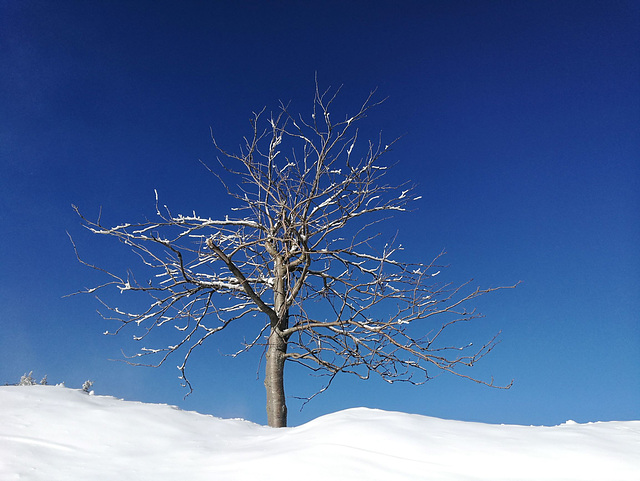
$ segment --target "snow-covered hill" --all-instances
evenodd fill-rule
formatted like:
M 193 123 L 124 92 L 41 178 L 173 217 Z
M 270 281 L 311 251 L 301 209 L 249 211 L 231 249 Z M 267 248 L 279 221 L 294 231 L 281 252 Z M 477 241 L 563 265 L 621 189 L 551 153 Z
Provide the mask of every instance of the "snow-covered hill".
M 640 421 L 581 424 L 570 422 L 555 427 L 533 427 L 471 423 L 361 408 L 342 411 L 293 428 L 273 429 L 241 420 L 227 420 L 180 410 L 170 406 L 123 401 L 112 397 L 89 395 L 81 391 L 54 386 L 30 386 L 26 387 L 0 387 L 0 480 L 5 481 L 22 480 L 63 481 L 84 479 L 118 481 L 235 480 L 239 481 L 332 480 L 492 480 L 582 480 L 607 481 L 640 480 Z

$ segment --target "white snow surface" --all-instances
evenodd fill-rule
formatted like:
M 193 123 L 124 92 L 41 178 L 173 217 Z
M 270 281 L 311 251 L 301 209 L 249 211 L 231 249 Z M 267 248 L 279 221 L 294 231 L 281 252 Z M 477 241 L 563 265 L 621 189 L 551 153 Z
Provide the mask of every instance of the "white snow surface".
M 492 480 L 582 480 L 607 481 L 640 480 L 640 421 L 621 421 L 578 424 L 571 421 L 554 427 L 481 424 L 363 408 L 351 409 L 324 416 L 298 427 L 274 429 L 238 419 L 224 419 L 181 410 L 173 406 L 125 401 L 107 396 L 90 395 L 81 391 L 57 386 L 0 387 L 0 481 L 24 480 L 61 481 L 85 479 L 98 480 L 174 481 L 227 480 L 247 481 L 328 480 Z

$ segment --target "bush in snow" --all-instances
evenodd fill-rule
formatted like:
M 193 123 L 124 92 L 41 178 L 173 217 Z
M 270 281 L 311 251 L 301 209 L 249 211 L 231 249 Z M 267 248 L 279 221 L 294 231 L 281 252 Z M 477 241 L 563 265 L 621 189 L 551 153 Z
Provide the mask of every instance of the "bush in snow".
M 19 386 L 27 386 L 34 385 L 38 384 L 36 380 L 33 376 L 33 371 L 31 371 L 27 374 L 25 373 L 17 384 L 12 384 Z M 39 383 L 41 385 L 47 385 L 48 383 L 46 374 Z M 8 385 L 10 384 L 5 384 Z
M 25 373 L 21 378 L 18 384 L 18 386 L 26 386 L 33 385 L 37 384 L 37 383 L 33 377 L 32 378 L 33 371 L 32 371 L 27 374 Z
M 27 374 L 22 375 L 18 383 L 5 383 L 4 386 L 31 386 L 39 384 L 41 385 L 49 385 L 48 380 L 46 375 L 41 379 L 39 383 L 36 380 L 33 376 L 33 371 L 31 371 Z M 88 380 L 83 383 L 82 388 L 84 392 L 90 393 L 92 387 L 95 382 Z M 63 381 L 59 383 L 55 385 L 61 387 L 66 387 Z

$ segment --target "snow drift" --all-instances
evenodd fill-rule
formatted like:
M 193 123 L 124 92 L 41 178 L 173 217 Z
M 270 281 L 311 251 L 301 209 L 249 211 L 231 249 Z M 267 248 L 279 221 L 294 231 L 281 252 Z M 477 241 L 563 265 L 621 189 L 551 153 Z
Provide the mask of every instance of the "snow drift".
M 438 419 L 429 417 L 361 408 L 347 410 L 322 417 L 299 427 L 273 429 L 242 420 L 227 420 L 180 410 L 172 406 L 123 401 L 109 396 L 93 396 L 77 390 L 54 386 L 30 386 L 26 387 L 0 387 L 0 479 L 8 481 L 19 480 L 65 481 L 74 479 L 155 481 L 246 480 L 438 480 L 583 480 L 606 481 L 640 480 L 640 421 L 608 422 L 581 424 L 570 422 L 552 427 L 481 424 Z

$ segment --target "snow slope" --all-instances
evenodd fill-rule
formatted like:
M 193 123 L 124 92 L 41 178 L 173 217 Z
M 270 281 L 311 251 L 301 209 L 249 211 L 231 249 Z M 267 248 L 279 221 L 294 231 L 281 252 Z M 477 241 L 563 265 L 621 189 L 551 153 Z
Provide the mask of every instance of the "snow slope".
M 274 429 L 239 420 L 227 420 L 180 410 L 172 406 L 123 401 L 112 397 L 89 395 L 81 391 L 55 386 L 28 386 L 24 387 L 0 387 L 0 481 L 31 480 L 54 481 L 86 479 L 97 480 L 209 481 L 326 480 L 510 480 L 582 480 L 607 481 L 640 480 L 640 421 L 611 422 L 584 424 L 569 422 L 555 427 L 533 427 L 471 423 L 361 408 L 347 410 L 319 418 L 299 427 Z

